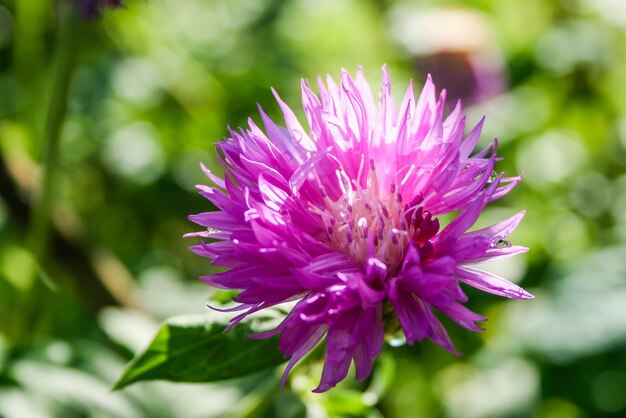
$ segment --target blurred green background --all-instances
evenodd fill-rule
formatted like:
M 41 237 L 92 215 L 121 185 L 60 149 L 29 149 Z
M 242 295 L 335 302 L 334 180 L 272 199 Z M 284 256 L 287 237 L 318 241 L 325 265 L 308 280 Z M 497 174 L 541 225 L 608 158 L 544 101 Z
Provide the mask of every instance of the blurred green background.
M 0 0 L 0 418 L 61 417 L 454 417 L 462 418 L 507 417 L 568 418 L 626 416 L 626 3 L 620 0 L 468 0 L 464 1 L 330 0 L 127 0 L 124 8 L 107 10 L 101 18 L 85 20 L 68 17 L 71 0 Z M 226 136 L 226 125 L 243 126 L 249 116 L 259 121 L 257 103 L 280 121 L 270 85 L 295 109 L 299 108 L 299 80 L 327 73 L 338 79 L 341 67 L 353 72 L 362 64 L 374 91 L 380 87 L 380 66 L 388 63 L 397 100 L 411 77 L 419 88 L 430 71 L 438 88 L 449 87 L 449 101 L 462 96 L 471 126 L 487 115 L 482 145 L 498 136 L 503 161 L 496 167 L 512 175 L 524 171 L 523 184 L 488 209 L 479 222 L 482 226 L 526 208 L 528 215 L 511 239 L 532 249 L 528 254 L 488 267 L 534 292 L 533 301 L 511 301 L 469 290 L 470 308 L 489 317 L 484 334 L 474 334 L 445 322 L 458 349 L 466 354 L 457 358 L 430 342 L 410 347 L 397 340 L 385 348 L 370 379 L 363 382 L 348 381 L 324 395 L 312 394 L 320 369 L 297 371 L 288 390 L 276 391 L 276 371 L 218 384 L 140 383 L 118 392 L 109 391 L 128 360 L 148 344 L 161 320 L 173 315 L 204 312 L 215 293 L 196 278 L 211 271 L 210 263 L 185 249 L 196 242 L 181 235 L 196 229 L 185 217 L 211 208 L 194 190 L 195 183 L 207 183 L 198 166 L 199 161 L 219 172 L 212 144 Z

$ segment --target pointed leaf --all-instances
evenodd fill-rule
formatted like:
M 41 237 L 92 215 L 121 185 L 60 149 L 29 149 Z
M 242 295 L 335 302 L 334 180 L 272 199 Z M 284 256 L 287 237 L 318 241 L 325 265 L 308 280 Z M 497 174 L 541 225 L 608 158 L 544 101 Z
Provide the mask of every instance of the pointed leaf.
M 161 327 L 147 349 L 131 361 L 113 389 L 117 390 L 136 382 L 148 380 L 167 380 L 175 382 L 211 382 L 244 376 L 277 366 L 285 361 L 282 354 L 278 349 L 278 337 L 262 340 L 251 339 L 247 337 L 254 332 L 248 324 L 240 324 L 226 333 L 222 333 L 228 325 L 209 322 L 206 317 L 200 314 L 168 319 Z

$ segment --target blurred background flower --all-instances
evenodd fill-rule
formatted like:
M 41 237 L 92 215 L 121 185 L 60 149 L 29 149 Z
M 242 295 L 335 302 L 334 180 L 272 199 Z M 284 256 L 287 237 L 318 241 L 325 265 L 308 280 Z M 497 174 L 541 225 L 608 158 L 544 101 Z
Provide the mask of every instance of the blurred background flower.
M 299 417 L 304 416 L 406 416 L 487 417 L 622 417 L 626 410 L 626 136 L 626 4 L 608 0 L 476 0 L 360 0 L 133 0 L 73 29 L 79 42 L 67 91 L 67 113 L 60 128 L 48 256 L 43 270 L 26 239 L 31 203 L 40 182 L 42 132 L 61 50 L 58 33 L 62 26 L 52 2 L 33 0 L 0 0 L 0 409 L 0 417 L 95 416 L 103 417 L 236 416 Z M 192 227 L 185 214 L 206 209 L 192 188 L 204 181 L 198 160 L 219 173 L 212 144 L 226 135 L 225 125 L 244 126 L 248 115 L 257 115 L 256 102 L 277 119 L 279 113 L 268 87 L 273 85 L 294 108 L 299 99 L 299 79 L 364 66 L 368 80 L 377 80 L 381 63 L 387 62 L 392 79 L 423 81 L 428 70 L 438 85 L 461 86 L 452 94 L 470 100 L 468 127 L 487 115 L 480 147 L 499 137 L 502 172 L 525 172 L 525 178 L 515 191 L 486 211 L 477 228 L 514 214 L 519 207 L 527 208 L 527 217 L 511 239 L 533 251 L 492 267 L 492 272 L 522 282 L 537 298 L 529 303 L 502 302 L 470 291 L 471 309 L 490 318 L 483 334 L 451 332 L 463 357 L 455 357 L 431 343 L 385 348 L 370 378 L 362 383 L 348 381 L 322 396 L 308 393 L 320 371 L 314 366 L 295 371 L 289 391 L 275 392 L 275 376 L 271 372 L 219 384 L 193 385 L 142 383 L 112 394 L 109 389 L 130 357 L 147 345 L 159 321 L 174 314 L 206 312 L 205 304 L 224 297 L 210 292 L 196 277 L 206 273 L 206 263 L 188 253 L 182 235 Z M 478 88 L 478 74 L 492 74 L 485 78 L 497 87 Z M 39 285 L 43 271 L 56 290 Z M 468 42 L 443 43 L 458 33 Z
M 452 104 L 459 99 L 466 105 L 488 100 L 504 92 L 507 84 L 507 74 L 504 60 L 488 15 L 473 9 L 457 7 L 453 8 L 418 7 L 414 4 L 406 3 L 399 3 L 388 12 L 391 32 L 395 39 L 414 59 L 417 71 L 422 74 L 431 74 L 436 83 L 445 87 Z
M 90 19 L 96 18 L 100 16 L 103 12 L 105 8 L 109 7 L 113 8 L 118 7 L 122 4 L 122 0 L 73 0 L 76 6 L 82 15 L 84 17 Z

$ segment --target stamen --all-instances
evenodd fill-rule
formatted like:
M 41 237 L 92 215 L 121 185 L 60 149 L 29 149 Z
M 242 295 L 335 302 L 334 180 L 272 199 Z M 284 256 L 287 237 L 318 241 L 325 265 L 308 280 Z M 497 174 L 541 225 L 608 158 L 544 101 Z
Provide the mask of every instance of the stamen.
M 356 179 L 357 179 L 357 182 L 360 182 L 361 176 L 362 175 L 365 163 L 365 155 L 363 154 L 361 154 L 360 165 L 359 163 L 359 168 Z
M 368 175 L 368 187 L 364 188 L 361 181 L 351 181 L 343 169 L 336 170 L 336 176 L 343 195 L 334 202 L 326 195 L 324 185 L 320 182 L 319 186 L 320 194 L 324 196 L 324 207 L 313 206 L 310 210 L 320 216 L 324 223 L 329 243 L 338 250 L 346 254 L 360 264 L 365 264 L 368 258 L 373 255 L 384 262 L 388 267 L 389 274 L 395 274 L 400 266 L 404 255 L 405 248 L 410 241 L 416 242 L 420 249 L 426 246 L 439 229 L 438 221 L 420 205 L 425 199 L 420 195 L 411 198 L 411 204 L 402 203 L 404 198 L 396 182 L 389 184 L 387 192 L 372 188 L 369 184 L 377 181 L 375 162 L 370 160 L 370 169 Z M 365 157 L 361 157 L 360 175 L 364 174 Z M 427 248 L 423 253 L 428 253 Z
M 381 202 L 380 201 L 382 211 L 385 218 L 389 219 L 389 213 L 385 205 Z
M 374 160 L 370 158 L 370 170 L 368 174 L 368 180 L 367 185 L 369 190 L 370 189 L 376 196 L 379 192 L 379 184 L 378 177 L 376 172 Z

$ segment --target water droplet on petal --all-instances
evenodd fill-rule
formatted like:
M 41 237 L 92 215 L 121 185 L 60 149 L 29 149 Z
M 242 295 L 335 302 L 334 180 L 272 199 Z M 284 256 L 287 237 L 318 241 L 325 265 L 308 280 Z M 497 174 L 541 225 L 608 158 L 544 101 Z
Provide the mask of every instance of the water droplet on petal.
M 474 181 L 477 181 L 484 173 L 484 171 L 481 171 L 477 173 L 473 178 Z
M 498 175 L 496 172 L 497 171 L 492 171 L 491 175 L 490 175 L 488 180 L 487 183 L 490 184 L 494 182 L 497 179 Z

